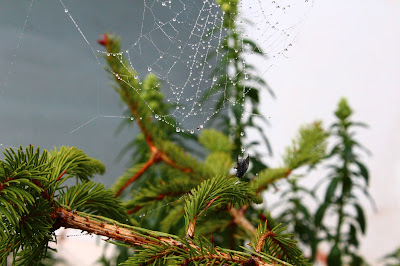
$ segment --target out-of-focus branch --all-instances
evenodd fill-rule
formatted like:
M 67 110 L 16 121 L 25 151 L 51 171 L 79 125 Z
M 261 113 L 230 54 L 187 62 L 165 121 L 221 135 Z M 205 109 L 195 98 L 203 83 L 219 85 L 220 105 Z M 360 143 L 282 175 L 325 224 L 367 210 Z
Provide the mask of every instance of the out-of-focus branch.
M 256 233 L 256 229 L 247 219 L 244 214 L 244 211 L 242 210 L 238 210 L 234 208 L 230 208 L 228 212 L 232 215 L 234 223 L 235 223 L 241 227 L 251 236 L 255 234 Z

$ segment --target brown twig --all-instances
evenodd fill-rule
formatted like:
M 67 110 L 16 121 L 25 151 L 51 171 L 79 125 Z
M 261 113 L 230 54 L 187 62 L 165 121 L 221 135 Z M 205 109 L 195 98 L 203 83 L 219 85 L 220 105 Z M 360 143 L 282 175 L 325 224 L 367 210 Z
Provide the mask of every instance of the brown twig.
M 57 181 L 59 181 L 64 174 L 66 173 L 67 169 L 65 169 L 56 180 Z
M 229 212 L 232 216 L 234 218 L 233 222 L 240 226 L 251 236 L 255 234 L 256 232 L 256 228 L 249 222 L 245 216 L 243 211 L 242 210 L 238 210 L 234 208 L 230 208 L 229 211 Z
M 102 221 L 95 220 L 88 216 L 84 217 L 74 212 L 62 208 L 58 208 L 52 217 L 60 227 L 73 228 L 85 231 L 91 234 L 91 233 L 107 237 L 107 238 L 123 242 L 130 245 L 143 247 L 156 246 L 169 246 L 190 251 L 190 247 L 185 247 L 183 243 L 170 237 L 164 236 L 156 236 L 156 234 L 147 234 L 143 232 L 136 232 L 135 230 L 114 224 L 109 224 Z M 183 266 L 191 262 L 189 261 L 198 261 L 204 259 L 215 259 L 218 261 L 232 261 L 243 264 L 248 260 L 240 257 L 215 250 L 215 254 L 207 254 L 200 256 L 189 258 L 183 261 Z M 256 265 L 271 265 L 264 262 L 260 259 Z M 200 248 L 192 243 L 190 243 L 191 248 L 198 250 L 200 250 Z
M 161 152 L 160 151 L 161 155 L 161 160 L 172 167 L 179 170 L 184 173 L 192 173 L 193 171 L 194 170 L 188 167 L 182 167 L 176 164 L 176 162 L 169 158 L 165 153 Z
M 197 217 L 195 217 L 190 223 L 188 227 L 186 236 L 192 239 L 193 239 L 195 231 L 196 221 L 197 221 Z
M 188 265 L 193 261 L 200 261 L 205 259 L 219 261 L 230 261 L 242 264 L 243 263 L 244 263 L 243 259 L 232 257 L 231 257 L 227 254 L 223 254 L 219 253 L 221 254 L 211 255 L 206 255 L 194 257 L 189 258 L 184 261 L 181 265 Z M 258 264 L 261 265 L 263 264 Z
M 196 222 L 198 217 L 194 217 L 194 218 L 190 223 L 188 227 L 186 236 L 193 239 L 195 230 Z M 205 211 L 210 207 L 212 203 L 220 197 L 219 195 L 208 202 L 207 206 L 205 207 L 203 211 Z
M 216 197 L 211 200 L 210 201 L 204 209 L 205 212 L 209 207 L 210 207 L 212 203 L 220 197 L 221 196 L 218 196 Z
M 119 197 L 126 188 L 133 182 L 138 178 L 152 165 L 156 162 L 154 153 L 152 153 L 149 159 L 138 172 L 129 179 L 118 191 L 115 195 L 115 197 Z
M 259 237 L 258 242 L 257 242 L 255 251 L 258 253 L 261 252 L 263 246 L 267 237 L 274 237 L 275 235 L 276 234 L 270 231 L 267 231 L 267 232 L 263 234 Z

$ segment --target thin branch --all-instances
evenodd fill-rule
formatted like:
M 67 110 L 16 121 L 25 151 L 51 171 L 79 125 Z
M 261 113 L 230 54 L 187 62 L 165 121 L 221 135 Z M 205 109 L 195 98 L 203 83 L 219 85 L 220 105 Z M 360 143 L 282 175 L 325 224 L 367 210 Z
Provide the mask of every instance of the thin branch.
M 133 246 L 147 247 L 152 246 L 159 246 L 161 247 L 170 246 L 185 250 L 190 252 L 190 248 L 186 247 L 183 243 L 171 237 L 166 236 L 157 236 L 155 231 L 151 234 L 136 230 L 127 228 L 122 225 L 110 224 L 103 221 L 93 219 L 89 216 L 84 217 L 73 211 L 69 211 L 63 208 L 58 208 L 52 217 L 60 227 L 73 228 L 99 235 L 115 240 L 124 242 Z M 215 259 L 218 261 L 231 261 L 242 264 L 246 263 L 249 260 L 234 255 L 219 251 L 216 249 L 214 254 L 205 254 L 202 256 L 198 256 L 184 260 L 184 265 L 186 265 L 192 261 L 198 261 L 204 259 Z M 256 259 L 256 265 L 272 265 L 266 263 L 259 258 Z M 192 243 L 188 243 L 191 247 L 197 250 L 201 250 L 199 247 Z
M 259 237 L 258 242 L 257 242 L 255 251 L 258 253 L 261 252 L 263 246 L 267 237 L 274 237 L 275 235 L 276 234 L 270 231 L 267 231 L 267 232 L 263 234 Z
M 138 172 L 129 179 L 118 191 L 115 195 L 115 197 L 119 197 L 126 188 L 133 182 L 138 178 L 152 165 L 156 162 L 154 153 L 152 153 L 149 159 Z
M 243 211 L 242 210 L 238 210 L 234 208 L 230 208 L 229 211 L 230 215 L 231 214 L 234 219 L 234 223 L 235 223 L 240 226 L 251 236 L 255 234 L 256 233 L 256 229 L 246 218 Z
M 181 265 L 188 265 L 193 261 L 200 261 L 206 259 L 210 260 L 223 261 L 230 261 L 242 264 L 246 262 L 242 259 L 235 257 L 232 256 L 232 257 L 227 254 L 217 253 L 219 254 L 213 255 L 206 255 L 194 257 L 189 258 L 184 261 Z M 256 264 L 259 265 L 271 265 L 269 264 L 263 263 L 265 264 Z
M 178 192 L 172 192 L 161 194 L 158 195 L 154 197 L 150 197 L 146 198 L 146 203 L 153 201 L 160 201 L 164 199 L 166 197 L 176 197 L 184 195 L 188 193 L 187 191 L 182 191 Z M 130 214 L 135 213 L 144 207 L 145 206 L 139 205 L 138 205 L 128 210 L 127 213 Z
M 279 179 L 283 178 L 287 178 L 292 172 L 291 168 L 290 170 L 289 168 L 283 175 L 278 178 L 275 178 L 264 184 L 259 187 L 256 192 L 258 194 L 264 190 L 269 184 L 274 184 L 272 183 Z
M 179 170 L 184 173 L 193 173 L 193 169 L 192 169 L 188 167 L 181 167 L 174 161 L 168 157 L 165 153 L 161 152 L 160 151 L 161 155 L 161 160 L 163 161 L 172 167 Z
M 64 174 L 66 173 L 67 169 L 65 169 L 56 180 L 57 181 L 59 181 Z
M 190 223 L 188 227 L 186 236 L 193 239 L 195 230 L 196 222 L 198 217 L 194 217 L 194 218 Z M 221 196 L 218 196 L 209 201 L 209 202 L 205 208 L 204 208 L 203 212 L 207 210 L 215 200 L 216 200 Z
M 88 215 L 87 217 L 83 217 L 72 211 L 69 211 L 63 208 L 59 208 L 56 212 L 57 221 L 60 227 L 71 228 L 79 229 L 87 232 L 107 237 L 111 239 L 117 240 L 134 246 L 153 245 L 161 245 L 166 244 L 176 246 L 182 246 L 183 244 L 171 238 L 164 237 L 160 237 L 156 238 L 149 235 L 147 236 L 143 234 L 115 224 L 110 224 L 92 219 Z
M 195 217 L 190 223 L 188 227 L 186 236 L 192 239 L 193 239 L 195 230 L 196 220 L 197 222 L 197 217 Z

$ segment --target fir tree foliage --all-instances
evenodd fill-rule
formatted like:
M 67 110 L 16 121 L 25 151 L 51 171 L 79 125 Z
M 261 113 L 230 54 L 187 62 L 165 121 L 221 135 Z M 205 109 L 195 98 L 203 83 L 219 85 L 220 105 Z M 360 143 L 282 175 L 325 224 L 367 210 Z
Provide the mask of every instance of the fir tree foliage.
M 284 162 L 286 166 L 290 169 L 294 169 L 302 166 L 307 165 L 313 166 L 321 160 L 325 154 L 326 147 L 327 145 L 326 140 L 328 135 L 322 128 L 320 122 L 315 122 L 314 124 L 309 126 L 300 128 L 298 137 L 293 143 L 291 147 L 287 148 L 286 152 L 284 156 Z
M 8 254 L 13 253 L 13 265 L 40 264 L 49 249 L 48 243 L 54 240 L 52 232 L 60 227 L 75 228 L 109 237 L 112 243 L 120 245 L 118 241 L 138 247 L 133 257 L 126 261 L 125 265 L 138 265 L 142 263 L 156 265 L 175 265 L 180 262 L 189 265 L 200 265 L 209 263 L 233 265 L 244 264 L 253 259 L 244 252 L 215 247 L 212 241 L 190 234 L 188 239 L 131 225 L 127 221 L 126 210 L 112 192 L 101 185 L 84 179 L 96 173 L 104 171 L 104 167 L 93 168 L 93 158 L 82 158 L 82 152 L 74 148 L 63 147 L 51 157 L 47 151 L 40 152 L 29 146 L 25 151 L 20 148 L 16 153 L 12 150 L 6 150 L 6 160 L 1 161 L 1 190 L 0 199 L 2 209 L 1 262 L 5 264 Z M 227 204 L 241 206 L 253 203 L 260 203 L 261 199 L 247 182 L 243 182 L 225 175 L 212 178 L 202 182 L 196 189 L 192 189 L 185 201 L 185 215 L 188 226 L 207 211 Z M 66 172 L 71 172 L 65 178 L 76 177 L 79 183 L 68 189 L 57 184 Z M 272 259 L 263 255 L 258 265 L 267 265 Z M 63 170 L 62 165 L 70 167 L 71 171 Z M 57 179 L 52 171 L 61 172 Z M 14 205 L 18 206 L 14 211 Z M 94 165 L 99 165 L 97 161 Z
M 118 205 L 112 194 L 108 193 L 116 209 L 110 211 L 109 208 L 104 208 L 105 204 L 110 203 L 109 199 L 105 198 L 107 192 L 101 185 L 97 185 L 88 181 L 94 174 L 103 173 L 105 168 L 99 161 L 89 157 L 80 150 L 73 147 L 62 147 L 51 152 L 35 150 L 32 145 L 23 150 L 21 146 L 18 150 L 6 149 L 4 153 L 5 159 L 0 162 L 0 210 L 1 214 L 0 225 L 0 264 L 4 265 L 9 254 L 13 255 L 12 265 L 26 265 L 41 264 L 41 258 L 46 256 L 49 242 L 54 241 L 53 231 L 59 227 L 56 214 L 59 207 L 68 202 L 70 208 L 83 208 L 90 212 L 110 214 L 110 217 L 119 218 L 123 216 L 127 219 L 126 213 L 122 206 L 118 209 Z M 60 185 L 67 179 L 75 177 L 78 183 L 71 191 Z M 100 198 L 99 194 L 104 194 Z
M 327 134 L 318 122 L 301 128 L 298 136 L 286 150 L 281 167 L 262 170 L 256 178 L 239 179 L 229 174 L 242 147 L 240 137 L 231 135 L 232 141 L 224 134 L 215 130 L 203 130 L 197 139 L 207 152 L 203 157 L 196 157 L 177 140 L 173 138 L 175 130 L 170 125 L 175 123 L 168 115 L 169 105 L 164 103 L 159 82 L 153 74 L 146 75 L 142 83 L 135 70 L 128 66 L 121 53 L 119 39 L 106 34 L 100 42 L 106 49 L 105 58 L 108 65 L 107 69 L 115 83 L 114 87 L 127 107 L 141 134 L 132 142 L 138 149 L 134 158 L 134 165 L 118 180 L 110 191 L 90 180 L 95 174 L 104 174 L 104 165 L 75 148 L 62 147 L 51 152 L 35 150 L 30 146 L 24 150 L 5 150 L 5 161 L 0 161 L 0 237 L 1 263 L 5 265 L 8 254 L 13 254 L 13 264 L 25 265 L 29 262 L 39 265 L 48 252 L 48 243 L 55 240 L 52 233 L 60 227 L 72 228 L 107 237 L 109 242 L 125 249 L 125 258 L 118 256 L 127 265 L 302 265 L 308 264 L 286 227 L 275 223 L 273 218 L 267 213 L 267 223 L 264 213 L 252 206 L 262 202 L 260 194 L 268 189 L 269 185 L 283 178 L 291 178 L 292 184 L 297 183 L 291 174 L 293 170 L 306 166 L 312 168 L 324 158 Z M 331 156 L 336 155 L 359 170 L 355 172 L 347 168 L 333 167 L 334 174 L 323 204 L 316 213 L 314 229 L 325 230 L 329 240 L 335 239 L 329 259 L 331 264 L 341 263 L 343 251 L 342 235 L 334 237 L 322 224 L 325 211 L 333 206 L 340 207 L 350 203 L 356 209 L 356 214 L 342 212 L 342 220 L 349 218 L 351 226 L 349 243 L 357 248 L 356 229 L 365 230 L 365 219 L 360 205 L 354 201 L 353 187 L 360 187 L 358 183 L 344 178 L 344 171 L 368 181 L 368 171 L 352 151 L 352 146 L 359 146 L 347 131 L 350 126 L 358 124 L 347 121 L 352 110 L 342 101 L 337 113 L 340 122 L 334 126 L 345 145 L 339 144 L 331 151 Z M 240 118 L 232 128 L 235 133 L 242 133 L 245 126 L 253 126 L 252 122 L 242 124 L 241 107 L 232 109 L 235 118 Z M 233 18 L 237 11 L 237 1 L 224 2 L 220 0 L 221 8 Z M 61 186 L 68 178 L 75 178 L 77 184 L 69 188 Z M 250 172 L 264 165 L 258 161 L 251 160 Z M 245 98 L 246 92 L 236 94 L 232 91 L 236 103 Z M 234 27 L 234 20 L 226 18 L 222 27 Z M 243 247 L 243 241 L 252 238 L 251 249 Z M 341 198 L 336 190 L 341 183 L 343 191 Z M 126 252 L 127 247 L 135 247 L 135 253 Z M 354 262 L 359 262 L 360 258 L 351 253 Z M 311 214 L 300 208 L 307 219 Z M 238 38 L 232 29 L 230 38 Z M 123 193 L 130 187 L 129 195 Z M 255 50 L 255 45 L 248 42 Z
M 271 229 L 268 225 L 267 220 L 265 223 L 259 225 L 254 239 L 251 243 L 252 248 L 257 252 L 271 259 L 276 259 L 276 263 L 281 263 L 285 265 L 285 261 L 294 265 L 312 265 L 304 257 L 301 250 L 296 247 L 298 241 L 294 239 L 292 234 L 286 232 L 287 228 L 279 224 Z
M 198 142 L 209 152 L 203 156 L 203 160 L 190 154 L 183 146 L 176 142 L 172 142 L 165 134 L 157 134 L 157 127 L 163 127 L 167 123 L 159 123 L 160 116 L 150 115 L 146 118 L 141 116 L 137 104 L 127 100 L 141 93 L 134 88 L 127 89 L 124 101 L 128 106 L 142 134 L 139 138 L 145 141 L 147 148 L 144 152 L 143 162 L 138 161 L 117 183 L 113 190 L 120 191 L 131 185 L 131 193 L 125 204 L 131 217 L 137 221 L 141 226 L 155 230 L 164 230 L 181 237 L 186 237 L 194 242 L 199 233 L 209 236 L 213 235 L 216 242 L 225 248 L 228 244 L 232 248 L 240 249 L 241 242 L 253 236 L 256 232 L 255 225 L 248 221 L 248 217 L 253 217 L 257 212 L 250 204 L 254 199 L 242 204 L 234 204 L 237 196 L 236 187 L 246 186 L 247 193 L 241 192 L 248 196 L 248 192 L 255 190 L 256 194 L 266 190 L 270 184 L 281 178 L 289 176 L 292 170 L 305 165 L 312 166 L 324 157 L 326 134 L 318 122 L 301 129 L 299 136 L 285 155 L 289 166 L 270 170 L 280 174 L 274 179 L 255 178 L 249 182 L 245 179 L 240 181 L 230 175 L 230 170 L 235 166 L 237 145 L 224 134 L 216 130 L 205 129 L 200 132 Z M 128 75 L 120 75 L 118 71 L 122 67 L 124 71 L 128 68 L 121 53 L 118 39 L 106 34 L 102 43 L 106 48 L 106 59 L 113 79 L 120 88 L 115 89 L 120 92 L 132 77 Z M 260 164 L 252 160 L 255 169 L 260 168 Z M 207 220 L 199 219 L 203 214 L 207 214 Z M 136 73 L 133 69 L 129 69 L 127 73 Z M 149 251 L 141 251 L 142 255 Z
M 256 179 L 251 183 L 260 191 L 276 181 L 282 178 L 288 177 L 292 171 L 303 166 L 307 165 L 311 167 L 321 161 L 325 157 L 328 133 L 322 129 L 321 122 L 314 122 L 314 123 L 301 127 L 297 138 L 292 141 L 292 145 L 286 148 L 286 151 L 283 157 L 284 166 L 277 168 L 269 168 L 261 171 L 258 175 Z
M 128 218 L 126 211 L 119 199 L 114 197 L 115 194 L 111 190 L 105 189 L 104 185 L 91 181 L 81 183 L 69 188 L 65 191 L 61 191 L 58 203 L 64 208 L 68 210 L 73 210 L 105 216 L 110 217 L 122 222 L 126 222 Z
M 253 188 L 249 187 L 247 183 L 241 182 L 235 178 L 227 178 L 224 176 L 218 176 L 205 181 L 197 188 L 192 190 L 186 200 L 185 211 L 185 218 L 187 229 L 193 231 L 189 233 L 192 238 L 194 233 L 194 228 L 188 228 L 195 225 L 197 219 L 208 209 L 215 208 L 222 204 L 231 204 L 234 206 L 239 207 L 253 203 L 261 203 L 262 201 L 261 197 L 256 194 Z
M 234 147 L 233 142 L 229 141 L 228 137 L 221 132 L 218 131 L 213 129 L 204 129 L 199 137 L 199 143 L 201 144 L 211 152 L 222 152 L 229 153 L 229 154 L 233 151 Z

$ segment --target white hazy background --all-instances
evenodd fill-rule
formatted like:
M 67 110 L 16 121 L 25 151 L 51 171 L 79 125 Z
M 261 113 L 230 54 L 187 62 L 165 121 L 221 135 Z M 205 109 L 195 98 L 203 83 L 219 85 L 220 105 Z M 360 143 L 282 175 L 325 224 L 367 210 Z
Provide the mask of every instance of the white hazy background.
M 363 156 L 363 160 L 370 169 L 370 191 L 377 204 L 378 210 L 375 214 L 368 202 L 363 202 L 368 214 L 367 225 L 367 235 L 361 241 L 361 252 L 372 265 L 377 265 L 380 258 L 400 246 L 400 160 L 400 5 L 400 1 L 386 0 L 374 0 L 336 1 L 323 0 L 316 1 L 298 37 L 290 56 L 271 68 L 266 75 L 266 79 L 277 94 L 277 101 L 269 101 L 262 107 L 271 119 L 272 128 L 267 132 L 276 153 L 281 153 L 302 123 L 320 119 L 327 125 L 333 121 L 333 113 L 341 96 L 346 97 L 354 112 L 353 119 L 367 123 L 370 129 L 358 129 L 356 138 L 372 152 L 372 157 Z
M 279 157 L 301 124 L 320 119 L 327 125 L 333 121 L 333 113 L 341 96 L 347 97 L 350 106 L 355 110 L 353 120 L 365 122 L 371 126 L 369 130 L 359 129 L 357 137 L 361 143 L 368 147 L 372 153 L 371 157 L 364 156 L 363 160 L 370 169 L 370 191 L 377 204 L 378 210 L 375 214 L 367 201 L 363 203 L 368 215 L 367 224 L 368 228 L 367 235 L 361 241 L 361 251 L 371 265 L 378 265 L 380 258 L 400 245 L 400 159 L 400 106 L 399 102 L 400 68 L 400 1 L 390 0 L 364 0 L 342 1 L 321 0 L 313 2 L 313 7 L 307 16 L 306 22 L 299 33 L 288 58 L 282 59 L 266 72 L 265 77 L 277 95 L 277 100 L 271 100 L 270 96 L 265 94 L 263 98 L 262 109 L 270 118 L 271 126 L 267 133 L 273 146 L 275 157 L 268 162 L 273 166 L 279 163 Z M 58 248 L 58 254 L 73 266 L 78 260 L 81 265 L 92 265 L 98 258 L 102 251 L 101 247 L 95 244 L 94 238 L 82 236 L 75 237 L 70 236 Z M 74 235 L 70 230 L 66 235 Z

